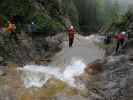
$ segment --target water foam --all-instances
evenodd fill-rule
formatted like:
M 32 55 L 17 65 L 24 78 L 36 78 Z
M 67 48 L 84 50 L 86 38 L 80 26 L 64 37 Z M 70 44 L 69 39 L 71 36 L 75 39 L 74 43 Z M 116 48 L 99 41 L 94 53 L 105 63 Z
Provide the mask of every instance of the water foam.
M 84 62 L 82 61 L 84 60 L 78 59 L 72 59 L 71 63 L 69 64 L 71 65 L 66 66 L 64 70 L 61 69 L 61 68 L 49 66 L 43 66 L 33 65 L 29 65 L 23 66 L 25 67 L 18 70 L 21 70 L 22 74 L 22 79 L 24 82 L 25 87 L 29 88 L 32 87 L 42 87 L 49 79 L 53 77 L 57 79 L 61 80 L 65 82 L 69 85 L 73 87 L 77 87 L 77 85 L 75 81 L 76 81 L 74 77 L 78 76 L 83 73 L 86 66 Z M 82 86 L 81 83 L 80 85 Z

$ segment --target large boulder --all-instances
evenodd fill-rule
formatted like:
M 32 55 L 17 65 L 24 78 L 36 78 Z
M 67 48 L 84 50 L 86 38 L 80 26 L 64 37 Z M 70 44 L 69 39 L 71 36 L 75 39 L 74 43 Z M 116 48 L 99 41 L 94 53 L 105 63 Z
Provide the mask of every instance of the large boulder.
M 49 37 L 51 36 L 46 37 L 40 36 L 42 37 L 37 36 L 33 38 L 24 32 L 20 32 L 22 33 L 16 33 L 17 35 L 17 41 L 13 38 L 14 37 L 10 38 L 10 34 L 6 35 L 6 33 L 0 33 L 0 46 L 1 50 L 0 53 L 0 62 L 2 62 L 4 57 L 5 62 L 6 61 L 11 61 L 19 64 L 21 63 L 23 64 L 28 63 L 32 61 L 36 58 L 38 57 L 38 61 L 40 59 L 45 59 L 45 57 L 48 57 L 53 55 L 60 50 L 61 50 L 61 46 L 63 39 L 64 38 L 62 38 L 64 34 L 62 33 Z
M 88 75 L 88 79 L 83 79 L 83 80 L 85 83 L 88 90 L 88 100 L 132 100 L 133 96 L 133 61 L 133 57 L 130 52 L 129 54 L 126 55 L 114 56 L 107 57 L 106 60 L 100 60 L 94 63 L 88 65 L 88 66 L 85 70 L 85 71 Z

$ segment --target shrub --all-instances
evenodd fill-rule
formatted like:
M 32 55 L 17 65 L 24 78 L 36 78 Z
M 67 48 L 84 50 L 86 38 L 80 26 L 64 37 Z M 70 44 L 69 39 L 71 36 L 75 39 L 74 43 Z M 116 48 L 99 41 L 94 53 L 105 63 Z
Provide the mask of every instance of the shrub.
M 37 15 L 35 19 L 36 19 L 37 29 L 37 33 L 43 33 L 47 34 L 51 33 L 55 33 L 63 31 L 64 27 L 63 23 L 62 25 L 61 22 L 57 20 L 52 18 L 46 14 L 44 15 Z

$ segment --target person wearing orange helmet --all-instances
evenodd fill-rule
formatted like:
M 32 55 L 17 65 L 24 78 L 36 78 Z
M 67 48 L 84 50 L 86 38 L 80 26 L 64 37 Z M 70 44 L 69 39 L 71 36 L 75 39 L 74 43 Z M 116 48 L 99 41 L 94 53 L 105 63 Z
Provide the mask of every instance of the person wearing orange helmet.
M 14 25 L 9 21 L 8 20 L 8 25 L 6 29 L 6 32 L 10 33 L 14 32 Z
M 15 25 L 16 24 L 14 24 L 9 20 L 8 19 L 8 24 L 6 30 L 6 32 L 10 34 L 9 37 L 9 39 L 15 39 L 16 42 L 19 43 L 18 40 L 17 34 L 15 32 L 15 27 L 16 29 Z

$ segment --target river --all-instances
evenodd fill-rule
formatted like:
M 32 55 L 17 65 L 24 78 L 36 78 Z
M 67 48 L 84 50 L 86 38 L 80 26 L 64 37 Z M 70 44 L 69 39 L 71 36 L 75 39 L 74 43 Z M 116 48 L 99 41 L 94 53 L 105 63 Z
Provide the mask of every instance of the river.
M 52 62 L 47 65 L 30 65 L 28 64 L 23 67 L 18 69 L 21 71 L 21 78 L 26 88 L 41 88 L 45 86 L 45 84 L 47 84 L 49 80 L 54 79 L 60 80 L 72 88 L 81 89 L 81 90 L 85 88 L 84 84 L 81 83 L 83 82 L 78 81 L 77 82 L 75 77 L 77 77 L 84 73 L 84 69 L 86 68 L 86 65 L 98 59 L 102 59 L 104 56 L 104 50 L 98 47 L 95 43 L 98 42 L 98 44 L 101 40 L 101 37 L 96 35 L 91 35 L 87 37 L 82 36 L 80 35 L 76 35 L 73 47 L 71 48 L 68 47 L 68 41 L 64 41 L 63 45 L 62 43 L 63 49 L 52 58 Z

